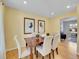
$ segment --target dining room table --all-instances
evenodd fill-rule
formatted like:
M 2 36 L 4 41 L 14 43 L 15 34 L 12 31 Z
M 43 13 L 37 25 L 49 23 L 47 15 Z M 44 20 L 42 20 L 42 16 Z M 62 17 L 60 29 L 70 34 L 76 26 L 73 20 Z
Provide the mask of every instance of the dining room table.
M 33 59 L 33 54 L 34 56 L 33 49 L 34 48 L 36 48 L 36 46 L 43 44 L 44 38 L 42 37 L 27 37 L 29 38 L 24 38 L 24 39 L 26 43 L 26 47 L 30 47 L 30 52 L 31 50 L 30 55 L 30 59 Z

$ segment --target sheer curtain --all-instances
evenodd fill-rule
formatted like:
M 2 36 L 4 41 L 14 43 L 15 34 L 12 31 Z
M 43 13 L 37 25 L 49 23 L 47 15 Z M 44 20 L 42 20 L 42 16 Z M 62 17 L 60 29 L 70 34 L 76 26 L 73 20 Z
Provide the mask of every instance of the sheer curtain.
M 4 9 L 4 5 L 3 7 L 2 2 L 0 2 L 0 59 L 5 59 L 5 55 L 6 57 L 5 52 L 5 46 L 4 33 L 4 27 L 3 20 L 4 22 L 3 16 L 4 12 L 3 14 Z

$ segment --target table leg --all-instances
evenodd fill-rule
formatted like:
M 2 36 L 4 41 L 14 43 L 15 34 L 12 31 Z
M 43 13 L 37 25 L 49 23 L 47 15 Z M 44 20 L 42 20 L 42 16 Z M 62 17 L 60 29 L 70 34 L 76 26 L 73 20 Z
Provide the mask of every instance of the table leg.
M 30 51 L 31 51 L 30 55 L 30 59 L 33 59 L 33 51 L 31 46 Z
M 34 49 L 34 50 L 36 56 L 36 46 Z

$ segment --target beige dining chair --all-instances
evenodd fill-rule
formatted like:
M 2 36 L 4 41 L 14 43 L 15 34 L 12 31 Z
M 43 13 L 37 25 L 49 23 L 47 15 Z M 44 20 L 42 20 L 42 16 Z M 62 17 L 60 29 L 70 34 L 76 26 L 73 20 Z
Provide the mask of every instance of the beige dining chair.
M 30 55 L 30 48 L 25 48 L 27 49 L 22 52 L 22 48 L 18 38 L 17 39 L 17 34 L 14 38 L 15 41 L 18 49 L 18 58 L 20 59 L 24 57 L 26 57 Z
M 45 36 L 43 45 L 41 46 L 37 46 L 36 48 L 37 52 L 39 52 L 42 56 L 42 59 L 44 59 L 44 56 L 49 55 L 49 59 L 51 59 L 50 52 L 51 54 L 51 47 L 52 37 L 50 36 Z M 38 53 L 37 53 L 37 57 L 38 57 Z
M 54 59 L 54 51 L 56 50 L 57 55 L 58 53 L 58 47 L 60 40 L 59 42 L 60 36 L 59 34 L 55 34 L 53 38 L 52 45 L 52 51 L 53 55 L 52 53 Z

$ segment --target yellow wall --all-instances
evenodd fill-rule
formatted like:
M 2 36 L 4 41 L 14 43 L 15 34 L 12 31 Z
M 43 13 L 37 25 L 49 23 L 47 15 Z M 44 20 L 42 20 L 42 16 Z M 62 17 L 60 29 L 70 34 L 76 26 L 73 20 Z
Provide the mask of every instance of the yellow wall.
M 26 34 L 24 34 L 24 17 L 33 18 L 35 19 L 35 24 L 36 30 L 35 31 L 37 32 L 38 27 L 37 29 L 38 24 L 38 20 L 45 20 L 45 25 L 46 23 L 45 30 L 46 28 L 46 33 L 49 32 L 50 32 L 49 26 L 50 22 L 50 19 L 45 17 L 37 16 L 33 14 L 25 13 L 21 11 L 19 11 L 15 9 L 7 7 L 5 7 L 5 25 L 6 39 L 6 48 L 7 50 L 11 49 L 16 48 L 15 41 L 13 40 L 15 35 L 18 35 L 18 38 L 21 43 L 22 46 L 24 46 L 25 42 L 24 43 L 24 38 L 26 38 Z

